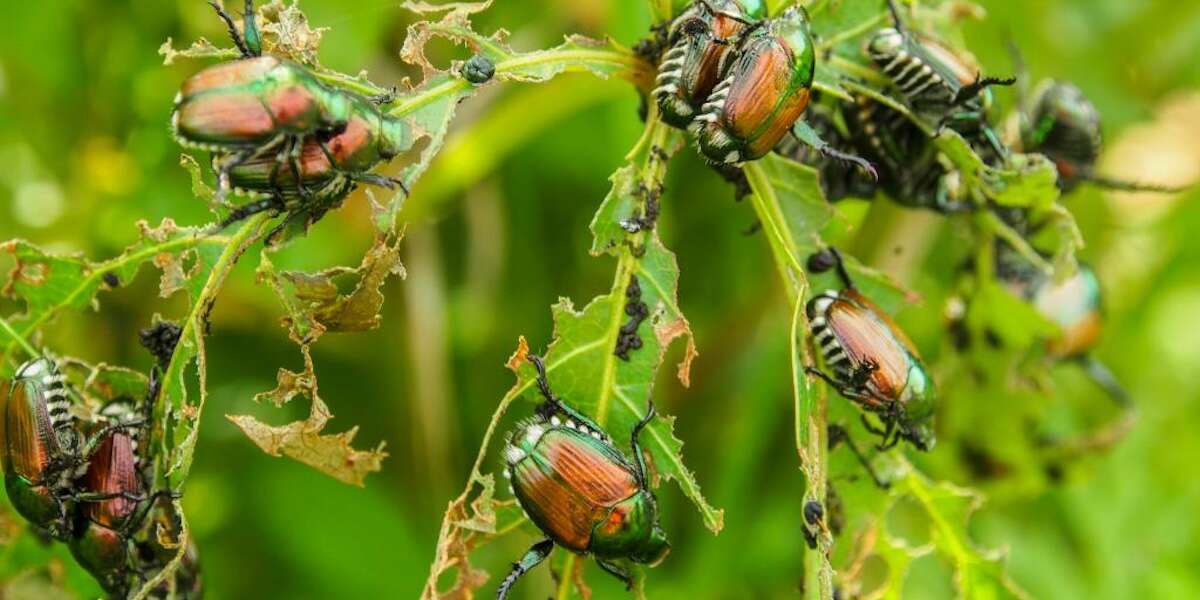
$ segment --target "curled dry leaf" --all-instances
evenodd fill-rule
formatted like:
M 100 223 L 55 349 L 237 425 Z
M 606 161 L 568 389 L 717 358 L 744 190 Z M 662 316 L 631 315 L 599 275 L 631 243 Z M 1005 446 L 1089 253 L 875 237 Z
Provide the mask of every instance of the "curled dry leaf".
M 297 343 L 310 344 L 326 332 L 344 332 L 367 331 L 377 328 L 381 321 L 380 311 L 385 300 L 381 288 L 392 274 L 404 278 L 406 273 L 398 255 L 402 233 L 395 236 L 379 235 L 357 268 L 335 267 L 316 273 L 292 271 L 276 272 L 265 250 L 258 270 L 259 281 L 267 282 L 278 295 L 287 312 L 282 322 Z M 348 294 L 341 293 L 336 281 L 340 278 L 352 278 L 356 281 L 354 290 Z
M 269 400 L 279 406 L 300 395 L 310 398 L 311 408 L 309 418 L 282 426 L 267 425 L 248 415 L 225 415 L 265 452 L 274 456 L 285 456 L 314 468 L 345 483 L 362 486 L 367 475 L 380 470 L 382 460 L 387 456 L 382 442 L 373 450 L 357 450 L 352 445 L 358 427 L 337 434 L 322 434 L 324 428 L 333 415 L 319 396 L 317 382 L 308 348 L 302 346 L 306 369 L 301 374 L 280 369 L 275 390 L 256 396 L 256 400 Z

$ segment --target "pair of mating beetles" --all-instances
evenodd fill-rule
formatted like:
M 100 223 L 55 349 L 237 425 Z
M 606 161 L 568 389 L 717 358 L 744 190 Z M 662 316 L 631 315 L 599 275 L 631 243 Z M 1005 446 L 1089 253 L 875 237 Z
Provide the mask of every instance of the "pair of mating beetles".
M 67 543 L 80 565 L 92 574 L 111 597 L 123 599 L 134 584 L 146 581 L 175 557 L 176 549 L 163 546 L 159 533 L 177 541 L 182 530 L 173 508 L 174 493 L 148 493 L 137 442 L 149 414 L 125 399 L 112 402 L 101 409 L 101 423 L 86 424 L 71 413 L 73 392 L 54 361 L 41 357 L 19 366 L 11 385 L 4 413 L 5 445 L 3 449 L 5 489 L 15 510 L 46 537 Z M 201 589 L 196 549 L 190 543 L 172 584 L 179 598 L 199 597 Z M 151 399 L 158 389 L 153 375 L 148 394 Z
M 702 155 L 712 163 L 729 166 L 761 158 L 774 149 L 790 132 L 828 157 L 857 165 L 875 177 L 873 165 L 857 156 L 841 153 L 825 142 L 800 119 L 811 100 L 817 57 L 807 13 L 800 7 L 793 7 L 770 19 L 761 0 L 695 0 L 667 29 L 666 50 L 659 64 L 653 97 L 664 123 L 691 131 Z
M 631 457 L 625 457 L 601 427 L 557 398 L 550 389 L 542 359 L 531 355 L 539 391 L 544 399 L 532 418 L 523 422 L 510 434 L 504 454 L 504 476 L 512 481 L 512 492 L 530 520 L 548 537 L 534 544 L 499 586 L 497 597 L 503 600 L 518 579 L 547 558 L 556 544 L 576 553 L 592 555 L 603 569 L 629 585 L 632 579 L 623 561 L 654 566 L 663 560 L 671 548 L 659 524 L 657 502 L 648 485 L 644 455 L 638 440 L 641 432 L 655 417 L 653 403 L 632 430 L 630 443 Z M 835 268 L 844 286 L 840 291 L 830 290 L 816 296 L 806 305 L 812 332 L 829 372 L 813 369 L 809 372 L 829 382 L 840 393 L 879 418 L 882 428 L 863 422 L 883 438 L 879 448 L 888 448 L 905 439 L 921 450 L 930 450 L 936 442 L 932 428 L 936 403 L 935 384 L 912 343 L 881 309 L 855 289 L 836 249 L 830 248 L 809 259 L 810 271 L 820 272 Z
M 246 0 L 241 33 L 230 15 L 215 2 L 211 4 L 225 24 L 243 58 L 205 69 L 185 81 L 175 101 L 171 127 L 181 146 L 211 151 L 222 197 L 229 189 L 264 198 L 237 208 L 228 215 L 221 227 L 263 211 L 290 212 L 292 218 L 306 218 L 306 226 L 339 204 L 360 182 L 408 191 L 401 180 L 371 173 L 375 168 L 414 147 L 413 129 L 402 119 L 385 114 L 380 107 L 394 99 L 392 94 L 368 97 L 324 83 L 313 71 L 291 60 L 264 54 L 252 0 Z M 495 64 L 478 54 L 464 65 L 461 76 L 473 83 L 484 83 L 492 77 Z

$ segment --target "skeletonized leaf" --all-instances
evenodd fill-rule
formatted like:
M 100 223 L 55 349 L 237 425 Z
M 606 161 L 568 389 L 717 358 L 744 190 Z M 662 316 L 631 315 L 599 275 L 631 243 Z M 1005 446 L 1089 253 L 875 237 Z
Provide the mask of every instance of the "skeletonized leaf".
M 15 262 L 1 294 L 23 302 L 25 312 L 6 318 L 21 336 L 28 340 L 62 311 L 84 311 L 98 309 L 98 296 L 102 291 L 127 284 L 132 281 L 143 264 L 151 261 L 163 271 L 161 291 L 165 297 L 185 288 L 194 299 L 196 288 L 192 285 L 201 273 L 202 265 L 201 257 L 218 251 L 229 239 L 223 236 L 204 236 L 197 229 L 179 227 L 168 218 L 155 229 L 144 222 L 139 222 L 140 238 L 120 255 L 102 262 L 92 262 L 77 254 L 53 254 L 23 240 L 10 240 L 0 244 L 0 253 L 8 253 Z M 6 339 L 3 352 L 6 356 L 16 348 L 16 341 Z

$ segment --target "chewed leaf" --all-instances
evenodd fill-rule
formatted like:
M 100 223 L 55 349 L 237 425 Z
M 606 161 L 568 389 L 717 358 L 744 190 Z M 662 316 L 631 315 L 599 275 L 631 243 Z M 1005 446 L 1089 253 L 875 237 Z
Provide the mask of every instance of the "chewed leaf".
M 979 549 L 973 542 L 968 531 L 968 523 L 972 514 L 983 504 L 983 497 L 978 492 L 946 482 L 932 482 L 908 465 L 906 475 L 894 484 L 893 498 L 897 499 L 906 495 L 912 498 L 928 515 L 929 531 L 931 543 L 938 553 L 946 557 L 954 570 L 955 585 L 961 597 L 1010 598 L 1029 598 L 1028 594 L 1011 579 L 1005 567 L 1005 551 Z
M 596 43 L 578 38 L 570 38 L 559 47 L 525 53 L 516 52 L 504 42 L 508 33 L 501 30 L 489 36 L 474 32 L 469 16 L 488 7 L 491 2 L 434 4 L 408 2 L 407 8 L 421 14 L 447 13 L 438 21 L 420 21 L 410 26 L 401 54 L 402 59 L 422 69 L 423 78 L 416 87 L 401 94 L 387 112 L 391 116 L 405 118 L 412 131 L 415 149 L 399 176 L 410 189 L 428 168 L 432 159 L 441 149 L 459 103 L 473 95 L 479 87 L 463 78 L 457 67 L 439 71 L 426 57 L 425 46 L 434 37 L 444 38 L 487 56 L 496 64 L 494 79 L 501 81 L 544 82 L 563 72 L 587 72 L 601 76 L 626 73 L 631 77 L 644 76 L 648 82 L 652 68 L 627 50 L 608 43 Z M 377 228 L 384 232 L 395 229 L 396 216 L 406 196 L 401 191 L 384 201 L 377 202 L 373 212 Z
M 378 328 L 381 318 L 379 313 L 385 301 L 380 289 L 390 275 L 406 276 L 399 258 L 400 235 L 393 238 L 381 234 L 364 256 L 359 267 L 354 269 L 338 267 L 315 273 L 287 271 L 278 274 L 264 251 L 258 271 L 260 281 L 265 281 L 275 290 L 288 313 L 282 321 L 298 343 L 311 343 L 326 331 L 339 332 L 366 331 Z M 355 282 L 355 289 L 349 294 L 341 293 L 336 281 L 341 278 L 352 278 Z
M 330 29 L 325 27 L 313 28 L 309 26 L 307 18 L 298 8 L 298 0 L 287 5 L 281 0 L 273 0 L 259 8 L 259 21 L 263 39 L 264 51 L 272 54 L 286 56 L 307 65 L 318 65 L 317 54 L 323 34 Z
M 240 55 L 236 49 L 218 47 L 204 38 L 198 39 L 188 47 L 181 50 L 175 49 L 173 39 L 169 38 L 159 47 L 158 52 L 163 58 L 163 66 L 170 66 L 179 58 L 193 59 L 198 58 L 206 58 L 229 59 L 236 58 Z
M 223 236 L 201 236 L 197 229 L 179 227 L 167 218 L 156 229 L 143 222 L 138 223 L 140 239 L 115 258 L 100 262 L 92 262 L 79 255 L 50 253 L 24 240 L 10 240 L 0 244 L 0 253 L 7 253 L 14 261 L 8 280 L 0 294 L 23 302 L 24 312 L 7 319 L 24 339 L 29 339 L 41 328 L 63 311 L 85 311 L 96 308 L 99 292 L 131 283 L 143 264 L 151 262 L 163 269 L 163 293 L 167 295 L 179 289 L 186 289 L 195 298 L 195 284 L 200 269 L 199 254 L 228 244 L 228 238 Z M 15 347 L 15 342 L 11 341 L 4 346 L 3 353 L 7 356 Z
M 624 307 L 627 300 L 623 289 L 610 294 L 596 298 L 581 311 L 576 311 L 569 301 L 562 301 L 553 308 L 556 338 L 545 358 L 551 384 L 563 401 L 590 416 L 615 439 L 627 439 L 630 431 L 646 412 L 655 373 L 661 362 L 665 349 L 643 324 L 639 329 L 641 348 L 631 352 L 629 361 L 614 355 L 620 329 L 626 322 Z M 723 526 L 723 512 L 711 506 L 701 493 L 695 477 L 682 461 L 683 444 L 673 433 L 674 417 L 660 416 L 642 433 L 642 444 L 648 450 L 657 473 L 678 483 L 685 495 L 695 504 L 708 528 L 716 534 Z M 645 301 L 652 306 L 659 303 L 651 286 L 639 284 Z M 651 325 L 662 322 L 666 311 L 661 306 L 651 314 Z M 647 249 L 647 255 L 666 251 L 652 246 Z M 523 374 L 532 380 L 532 368 L 527 368 Z M 667 276 L 662 273 L 648 270 L 651 276 Z M 644 276 L 634 273 L 640 283 Z
M 380 470 L 382 460 L 387 456 L 383 442 L 373 450 L 358 450 L 351 445 L 357 432 L 356 427 L 342 433 L 326 434 L 322 432 L 332 415 L 327 406 L 319 397 L 317 383 L 308 349 L 303 350 L 305 361 L 305 372 L 295 373 L 281 369 L 276 389 L 259 396 L 269 398 L 279 406 L 300 394 L 310 399 L 311 405 L 310 415 L 307 419 L 282 426 L 267 425 L 250 416 L 225 415 L 265 452 L 274 456 L 286 456 L 316 469 L 345 483 L 363 486 L 366 475 Z

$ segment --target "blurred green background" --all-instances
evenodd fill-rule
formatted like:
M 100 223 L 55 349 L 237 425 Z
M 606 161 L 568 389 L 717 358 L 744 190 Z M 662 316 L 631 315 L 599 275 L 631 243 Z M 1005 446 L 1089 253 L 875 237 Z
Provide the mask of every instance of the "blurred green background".
M 608 189 L 608 177 L 640 134 L 636 94 L 627 83 L 576 75 L 538 86 L 495 86 L 463 105 L 446 149 L 409 199 L 402 218 L 410 222 L 402 251 L 409 278 L 388 284 L 383 327 L 367 334 L 325 336 L 314 348 L 318 376 L 338 430 L 358 424 L 360 446 L 386 441 L 391 457 L 360 491 L 293 462 L 264 456 L 222 415 L 249 412 L 275 424 L 304 417 L 306 404 L 277 410 L 252 404 L 252 394 L 273 387 L 277 367 L 301 368 L 301 355 L 276 323 L 281 312 L 270 290 L 254 282 L 252 259 L 241 264 L 216 306 L 209 346 L 211 395 L 185 503 L 200 549 L 210 598 L 412 598 L 424 584 L 446 502 L 460 491 L 494 405 L 513 382 L 503 363 L 522 334 L 539 350 L 551 340 L 549 305 L 564 295 L 581 305 L 610 286 L 612 261 L 588 257 L 588 221 Z M 1033 596 L 1048 598 L 1200 598 L 1200 478 L 1193 477 L 1200 454 L 1200 247 L 1198 195 L 1125 198 L 1085 188 L 1067 200 L 1089 241 L 1081 256 L 1097 266 L 1107 291 L 1110 325 L 1099 353 L 1134 395 L 1142 416 L 1131 436 L 1110 453 L 1073 462 L 1063 476 L 975 481 L 949 442 L 918 461 L 930 475 L 981 489 L 992 496 L 971 529 L 983 545 L 1010 548 L 1010 572 Z M 792 442 L 785 303 L 764 237 L 743 235 L 755 217 L 690 151 L 673 161 L 659 226 L 681 266 L 680 303 L 696 333 L 700 354 L 687 390 L 664 368 L 655 392 L 660 408 L 675 415 L 687 460 L 712 503 L 726 509 L 725 531 L 714 538 L 673 485 L 660 492 L 675 552 L 649 575 L 649 597 L 774 598 L 797 594 L 803 544 L 797 524 L 802 487 Z M 105 259 L 135 239 L 137 219 L 202 224 L 210 217 L 194 197 L 166 123 L 177 84 L 203 64 L 187 60 L 165 68 L 155 50 L 169 36 L 180 46 L 202 35 L 224 43 L 223 30 L 205 2 L 9 2 L 0 61 L 0 239 L 22 237 L 51 248 Z M 1200 176 L 1200 3 L 1110 0 L 986 0 L 987 19 L 965 26 L 970 47 L 993 74 L 1012 70 L 1003 40 L 1009 35 L 1021 46 L 1034 77 L 1071 78 L 1094 99 L 1106 120 L 1106 171 L 1148 181 L 1183 182 Z M 940 315 L 965 249 L 961 227 L 940 218 L 898 212 L 886 236 L 851 245 L 861 259 L 886 269 L 924 298 L 896 316 L 940 375 L 956 371 Z M 315 25 L 330 27 L 320 56 L 326 65 L 387 84 L 409 74 L 396 58 L 412 15 L 393 2 L 306 0 L 301 5 Z M 48 330 L 45 345 L 61 353 L 147 369 L 151 362 L 135 338 L 154 313 L 177 316 L 182 299 L 158 300 L 157 274 L 146 268 L 135 284 L 103 296 L 99 313 L 63 317 Z M 551 46 L 571 31 L 636 43 L 651 23 L 642 0 L 505 1 L 477 18 L 481 31 L 506 27 L 520 50 Z M 310 270 L 357 262 L 373 236 L 361 192 L 281 255 L 280 266 Z M 62 549 L 47 550 L 19 531 L 9 512 L 0 531 L 0 580 L 52 559 L 72 590 L 84 597 L 97 591 Z M 1113 413 L 1105 399 L 1069 366 L 1055 369 L 1044 418 L 1072 422 Z M 953 385 L 942 396 L 959 415 L 986 401 L 992 411 L 1026 392 L 993 380 L 991 391 Z M 932 559 L 919 561 L 907 588 L 911 597 L 939 597 L 949 590 L 944 567 Z M 499 574 L 534 538 L 523 531 L 481 551 L 482 565 Z M 517 589 L 523 598 L 545 597 L 551 580 L 543 569 Z M 837 458 L 834 485 L 865 488 L 844 458 Z M 590 565 L 598 598 L 622 593 Z M 0 299 L 4 315 L 19 307 Z

